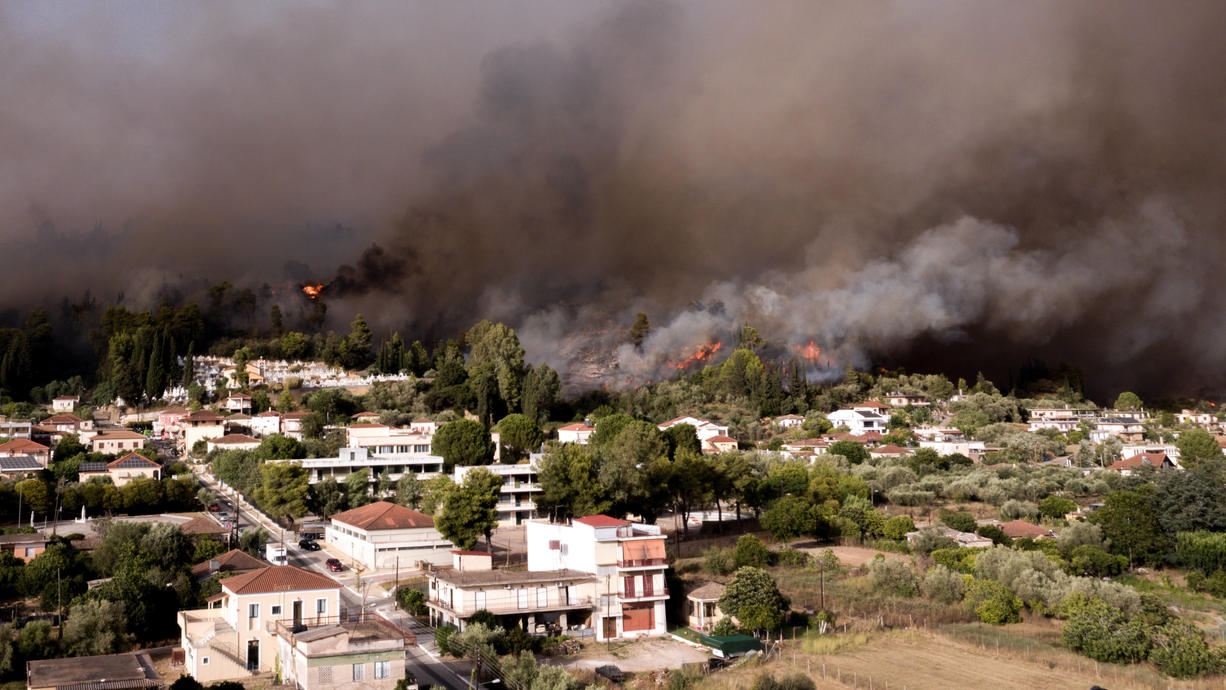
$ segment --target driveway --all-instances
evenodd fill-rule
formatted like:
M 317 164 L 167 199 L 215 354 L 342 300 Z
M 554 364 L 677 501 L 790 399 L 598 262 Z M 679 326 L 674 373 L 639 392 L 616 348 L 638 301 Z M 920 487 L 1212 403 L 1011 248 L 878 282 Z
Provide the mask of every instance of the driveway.
M 640 640 L 631 642 L 614 642 L 610 645 L 592 642 L 586 645 L 583 653 L 577 658 L 560 658 L 561 665 L 569 669 L 591 669 L 610 664 L 629 672 L 640 672 L 663 668 L 679 668 L 688 663 L 705 663 L 709 657 L 709 653 L 677 641 L 671 637 Z

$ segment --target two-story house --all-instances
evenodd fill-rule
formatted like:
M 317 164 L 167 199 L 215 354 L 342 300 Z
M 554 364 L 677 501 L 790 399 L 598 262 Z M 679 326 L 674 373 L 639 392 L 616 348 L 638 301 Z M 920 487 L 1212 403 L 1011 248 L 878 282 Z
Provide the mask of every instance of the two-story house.
M 289 565 L 268 567 L 221 580 L 221 593 L 211 598 L 207 609 L 179 611 L 178 618 L 185 663 L 183 671 L 202 683 L 243 678 L 273 670 L 277 656 L 278 622 L 288 622 L 291 627 L 337 622 L 340 611 L 340 584 L 325 575 Z
M 185 449 L 190 451 L 196 443 L 203 440 L 205 441 L 225 435 L 225 418 L 217 413 L 207 410 L 198 410 L 180 419 L 180 425 L 183 430 L 183 440 Z

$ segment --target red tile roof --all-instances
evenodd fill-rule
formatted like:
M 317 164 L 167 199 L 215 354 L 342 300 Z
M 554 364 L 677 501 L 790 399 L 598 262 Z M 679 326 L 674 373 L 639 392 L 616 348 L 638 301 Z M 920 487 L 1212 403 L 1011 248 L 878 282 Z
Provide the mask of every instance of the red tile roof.
M 222 445 L 260 443 L 260 440 L 250 436 L 242 434 L 228 434 L 219 438 L 211 439 L 209 442 L 213 444 L 220 444 Z
M 312 414 L 308 411 L 296 411 L 282 414 L 281 416 L 286 419 L 301 419 Z
M 269 410 L 255 415 L 255 417 L 280 417 L 281 415 L 280 413 L 274 410 Z
M 890 406 L 881 403 L 875 400 L 869 400 L 857 405 L 852 405 L 853 409 L 856 408 L 890 409 Z
M 145 436 L 136 432 L 124 430 L 118 430 L 99 433 L 92 438 L 90 442 L 113 440 L 144 440 Z
M 40 424 L 72 424 L 84 422 L 84 420 L 72 414 L 64 413 L 53 415 L 41 421 Z
M 417 511 L 387 501 L 381 501 L 347 511 L 331 516 L 332 520 L 366 530 L 382 530 L 420 528 L 431 528 L 435 525 L 433 518 Z
M 1106 469 L 1117 471 L 1130 470 L 1135 470 L 1147 464 L 1157 467 L 1161 467 L 1165 464 L 1171 464 L 1169 459 L 1164 451 L 1159 453 L 1144 453 L 1135 455 L 1124 459 L 1118 460 L 1111 464 Z
M 248 571 L 266 567 L 267 563 L 238 549 L 234 549 L 216 557 L 197 564 L 191 568 L 192 574 L 196 576 L 207 575 L 213 572 L 225 572 Z
M 348 425 L 348 428 L 391 428 L 386 425 L 377 423 L 352 423 Z
M 107 463 L 108 469 L 129 468 L 161 468 L 160 464 L 143 456 L 136 453 L 130 453 Z
M 48 446 L 26 439 L 14 439 L 10 441 L 0 445 L 0 452 L 44 452 L 49 450 Z
M 373 417 L 377 418 L 381 415 L 379 413 L 370 411 L 362 411 L 352 416 L 355 418 L 362 418 Z
M 253 594 L 278 592 L 320 590 L 324 589 L 339 589 L 341 584 L 326 576 L 291 565 L 265 567 L 256 571 L 224 579 L 221 584 L 224 589 L 236 594 Z
M 568 425 L 560 427 L 559 430 L 578 431 L 594 431 L 594 427 L 587 425 L 583 423 L 573 423 Z
M 1033 539 L 1037 538 L 1054 536 L 1052 530 L 1030 523 L 1020 520 L 1015 520 L 998 525 L 1000 528 L 1009 538 L 1029 538 Z
M 198 516 L 179 526 L 183 534 L 194 535 L 226 534 L 229 530 L 210 518 L 202 516 Z
M 911 451 L 895 445 L 883 445 L 869 451 L 874 454 L 886 454 L 897 455 L 910 454 Z
M 573 519 L 575 522 L 594 527 L 606 527 L 625 526 L 631 524 L 627 521 L 604 515 L 593 515 Z
M 732 438 L 728 436 L 721 435 L 717 435 L 707 439 L 707 441 L 713 444 L 716 443 L 737 443 L 737 440 Z
M 183 421 L 192 422 L 222 422 L 225 418 L 218 414 L 208 410 L 198 410 L 183 417 Z

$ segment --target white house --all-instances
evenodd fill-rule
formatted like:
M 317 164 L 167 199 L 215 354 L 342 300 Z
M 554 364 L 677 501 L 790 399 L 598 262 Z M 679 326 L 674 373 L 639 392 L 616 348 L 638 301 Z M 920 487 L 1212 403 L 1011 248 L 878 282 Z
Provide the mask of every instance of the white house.
M 884 433 L 888 426 L 888 418 L 876 412 L 865 409 L 844 409 L 830 413 L 827 417 L 831 424 L 836 427 L 845 427 L 850 434 L 861 435 L 870 432 Z
M 281 416 L 277 411 L 270 410 L 254 415 L 249 421 L 250 428 L 253 435 L 261 437 L 281 433 Z
M 573 423 L 559 428 L 557 432 L 558 434 L 558 441 L 562 443 L 568 443 L 587 444 L 596 428 L 585 423 Z
M 789 429 L 796 428 L 800 428 L 803 424 L 805 420 L 804 416 L 796 414 L 790 414 L 777 417 L 772 420 L 773 425 Z
M 79 403 L 79 396 L 58 396 L 52 400 L 52 408 L 53 412 L 72 412 Z
M 406 474 L 411 474 L 424 480 L 441 473 L 444 461 L 443 457 L 422 453 L 408 453 L 372 454 L 373 448 L 360 448 L 342 448 L 335 457 L 276 461 L 297 463 L 308 471 L 308 481 L 313 484 L 331 478 L 339 482 L 344 480 L 349 474 L 368 469 L 370 482 L 375 482 L 385 474 L 389 480 L 396 481 Z
M 451 562 L 452 543 L 443 538 L 434 526 L 433 518 L 411 509 L 384 501 L 380 501 L 331 516 L 324 538 L 360 568 L 369 570 L 392 569 L 397 567 L 412 568 L 422 561 L 435 565 L 444 565 Z
M 253 450 L 259 447 L 261 443 L 259 439 L 242 434 L 227 434 L 227 435 L 212 439 L 206 440 L 206 447 L 209 451 L 216 450 Z
M 596 634 L 598 640 L 666 634 L 667 628 L 665 604 L 669 596 L 664 580 L 667 563 L 664 537 L 659 526 L 636 524 L 603 515 L 575 518 L 568 524 L 539 521 L 528 521 L 526 531 L 529 571 L 572 570 L 596 575 Z
M 466 475 L 472 470 L 483 469 L 503 478 L 497 506 L 500 526 L 517 525 L 537 517 L 536 506 L 533 498 L 543 491 L 538 481 L 536 464 L 541 456 L 535 454 L 529 463 L 515 464 L 494 464 L 482 466 L 458 466 L 453 469 L 452 479 L 457 484 L 462 483 Z
M 694 427 L 699 441 L 705 441 L 710 438 L 716 436 L 729 436 L 729 427 L 705 420 L 690 416 L 680 416 L 657 426 L 659 430 L 664 431 L 674 426 L 682 424 L 688 424 Z

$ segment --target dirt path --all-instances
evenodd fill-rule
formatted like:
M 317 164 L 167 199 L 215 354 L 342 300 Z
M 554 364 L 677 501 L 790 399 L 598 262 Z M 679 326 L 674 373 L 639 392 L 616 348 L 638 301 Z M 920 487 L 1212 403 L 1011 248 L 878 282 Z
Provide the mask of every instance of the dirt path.
M 887 558 L 898 559 L 904 559 L 908 557 L 902 554 L 886 552 L 864 547 L 848 546 L 834 546 L 830 547 L 803 547 L 802 550 L 815 556 L 819 556 L 827 549 L 832 550 L 844 567 L 859 567 L 872 560 L 878 555 L 882 555 Z

